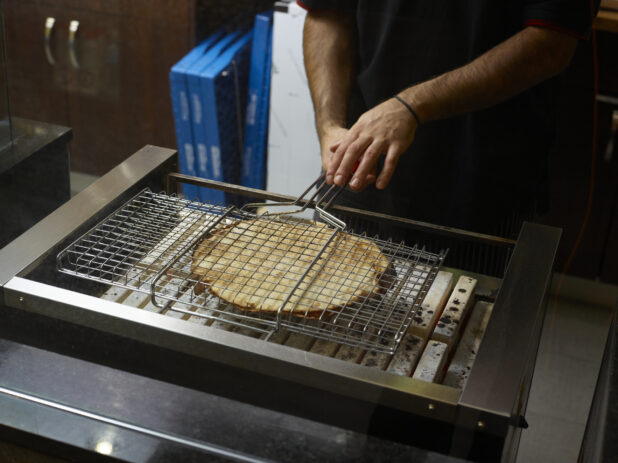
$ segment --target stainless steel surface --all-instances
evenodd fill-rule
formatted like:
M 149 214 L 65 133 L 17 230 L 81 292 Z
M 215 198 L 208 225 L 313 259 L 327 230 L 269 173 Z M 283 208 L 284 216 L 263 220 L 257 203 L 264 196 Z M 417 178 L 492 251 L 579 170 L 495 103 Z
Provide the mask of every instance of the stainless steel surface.
M 499 289 L 491 320 L 466 387 L 461 394 L 457 389 L 424 382 L 301 350 L 137 309 L 21 277 L 49 254 L 58 252 L 63 241 L 77 236 L 76 230 L 100 217 L 101 211 L 123 198 L 155 173 L 166 173 L 169 180 L 183 180 L 261 199 L 289 200 L 293 198 L 216 182 L 198 180 L 171 172 L 176 152 L 148 146 L 111 172 L 0 252 L 0 276 L 5 304 L 17 312 L 47 317 L 62 324 L 84 327 L 183 355 L 257 374 L 258 381 L 281 380 L 315 389 L 321 395 L 333 394 L 394 408 L 408 414 L 454 425 L 453 454 L 466 455 L 466 449 L 456 445 L 462 435 L 469 437 L 463 447 L 480 442 L 492 442 L 507 454 L 517 444 L 519 417 L 524 413 L 544 308 L 543 301 L 551 273 L 551 265 L 559 233 L 554 229 L 526 223 L 517 242 L 450 229 L 380 214 L 346 208 L 339 210 L 374 220 L 383 220 L 401 226 L 509 247 L 514 245 L 513 256 L 503 281 L 486 279 L 492 283 L 481 293 L 490 300 Z M 298 399 L 295 388 L 276 392 Z
M 264 375 L 285 380 L 375 404 L 382 404 L 400 410 L 442 421 L 454 422 L 460 391 L 446 386 L 411 379 L 312 353 L 197 324 L 159 314 L 131 308 L 95 297 L 14 276 L 5 286 L 5 299 L 8 306 L 63 321 L 99 330 L 185 354 Z M 427 407 L 433 403 L 433 410 Z
M 128 310 L 136 309 L 164 314 L 169 317 L 180 318 L 190 323 L 201 324 L 261 339 L 270 342 L 362 365 L 366 367 L 390 372 L 405 377 L 412 377 L 431 331 L 422 327 L 434 324 L 433 318 L 434 310 L 438 310 L 442 307 L 440 301 L 444 302 L 451 294 L 452 285 L 447 283 L 451 278 L 447 272 L 440 272 L 437 276 L 423 303 L 423 312 L 416 312 L 412 325 L 393 355 L 362 350 L 357 348 L 282 330 L 273 335 L 256 333 L 245 328 L 224 323 L 219 320 L 214 321 L 197 315 L 194 308 L 180 302 L 175 302 L 162 311 L 151 302 L 148 295 L 129 289 L 124 289 L 111 286 L 99 297 L 108 301 L 119 302 Z M 482 279 L 477 286 L 476 297 L 488 297 L 496 283 Z M 465 346 L 453 347 L 453 351 L 463 350 L 467 359 L 471 359 L 476 355 Z M 484 332 L 484 328 L 476 327 L 474 336 L 480 336 L 480 329 Z M 473 312 L 470 316 L 474 317 L 480 303 L 475 305 Z M 469 321 L 466 325 L 466 333 L 469 328 Z M 463 387 L 457 387 L 460 391 Z
M 365 219 L 382 222 L 399 226 L 467 240 L 501 246 L 512 246 L 516 244 L 516 240 L 433 224 L 376 212 L 347 207 L 334 204 L 329 208 L 333 211 Z M 233 193 L 239 195 L 265 200 L 292 202 L 297 201 L 295 197 L 237 185 L 172 172 L 167 176 L 172 181 L 177 181 Z M 315 201 L 307 201 L 311 206 L 315 206 Z M 175 191 L 173 185 L 169 191 Z
M 322 242 L 323 226 L 304 222 L 284 220 L 276 216 L 261 216 L 258 223 L 254 214 L 232 208 L 225 209 L 144 190 L 61 252 L 57 259 L 58 269 L 67 274 L 145 292 L 150 291 L 156 304 L 156 297 L 183 303 L 193 308 L 189 313 L 258 331 L 285 329 L 325 340 L 393 354 L 402 339 L 444 259 L 444 254 L 435 254 L 388 241 L 345 234 L 336 227 L 327 242 Z M 197 290 L 202 278 L 194 273 L 204 257 L 195 255 L 197 244 L 221 224 L 227 227 L 248 220 L 263 236 L 272 236 L 294 244 L 275 249 L 265 240 L 260 241 L 244 228 L 218 236 L 218 241 L 226 240 L 227 254 L 219 256 L 210 265 L 241 271 L 246 265 L 229 261 L 231 255 L 246 256 L 250 249 L 267 253 L 269 265 L 263 268 L 257 267 L 244 284 L 228 283 L 228 300 L 235 301 L 249 298 L 256 304 L 264 298 L 274 299 L 281 303 L 276 313 L 235 308 Z M 388 259 L 393 273 L 376 280 L 379 287 L 356 297 L 355 303 L 341 302 L 339 295 L 356 288 L 358 275 L 368 271 L 357 266 L 359 260 Z M 333 243 L 336 239 L 369 240 L 380 249 L 382 255 L 358 254 L 351 247 L 346 253 L 347 265 L 333 259 L 333 254 L 340 244 Z M 338 274 L 339 281 L 331 279 L 315 286 L 310 285 L 324 271 Z M 270 278 L 274 286 L 267 295 L 259 296 L 261 282 Z M 315 314 L 298 308 L 301 295 L 311 307 L 320 308 Z M 273 271 L 289 265 L 291 270 L 276 278 Z M 306 253 L 307 248 L 314 248 L 315 255 Z
M 317 461 L 420 461 L 437 463 L 462 462 L 457 459 L 396 442 L 391 439 L 368 436 L 361 427 L 359 432 L 314 420 L 295 417 L 289 414 L 180 386 L 165 380 L 159 381 L 112 368 L 63 356 L 53 352 L 0 340 L 0 350 L 5 353 L 0 371 L 3 387 L 15 390 L 132 424 L 249 455 L 279 461 L 293 461 L 297 463 L 313 463 Z M 101 448 L 101 442 L 112 444 L 111 458 L 134 463 L 209 462 L 214 458 L 180 444 L 142 434 L 31 402 L 0 394 L 0 420 L 3 429 L 12 428 L 26 434 L 86 450 L 75 455 L 55 451 L 70 461 L 91 461 L 94 457 L 82 454 Z M 16 460 L 34 463 L 34 458 L 21 457 Z M 41 448 L 31 441 L 31 448 Z M 353 413 L 358 422 L 364 419 Z
M 270 460 L 259 458 L 219 446 L 177 435 L 152 429 L 137 425 L 71 406 L 23 392 L 0 386 L 0 393 L 14 398 L 24 400 L 28 402 L 96 421 L 114 427 L 132 431 L 145 435 L 191 447 L 204 451 L 210 454 L 227 458 L 237 461 L 252 463 L 262 463 Z
M 32 268 L 52 251 L 64 239 L 90 219 L 136 184 L 174 160 L 176 154 L 174 150 L 150 146 L 146 146 L 72 199 L 4 248 L 0 250 L 0 288 L 11 278 Z
M 463 428 L 474 429 L 480 420 L 486 423 L 491 421 L 493 425 L 484 427 L 489 432 L 504 436 L 518 428 L 519 417 L 524 415 L 546 304 L 546 297 L 552 274 L 553 262 L 561 230 L 536 224 L 525 223 L 521 232 L 495 303 L 495 307 L 474 365 L 460 401 L 461 409 L 459 421 Z
M 554 462 L 581 461 L 581 452 L 586 440 L 593 446 L 603 439 L 602 427 L 595 427 L 601 417 L 597 415 L 596 421 L 592 411 L 596 407 L 615 406 L 616 402 L 602 403 L 608 399 L 598 392 L 603 390 L 603 378 L 611 369 L 611 362 L 606 362 L 613 352 L 611 344 L 613 336 L 617 296 L 605 301 L 578 300 L 562 294 L 549 300 L 526 413 L 529 428 L 522 432 L 517 458 L 517 463 L 526 463 L 532 461 Z M 586 292 L 596 298 L 598 293 L 607 289 L 597 282 L 588 281 Z M 588 460 L 584 457 L 582 461 L 613 461 L 597 459 Z M 608 423 L 608 431 L 612 425 Z

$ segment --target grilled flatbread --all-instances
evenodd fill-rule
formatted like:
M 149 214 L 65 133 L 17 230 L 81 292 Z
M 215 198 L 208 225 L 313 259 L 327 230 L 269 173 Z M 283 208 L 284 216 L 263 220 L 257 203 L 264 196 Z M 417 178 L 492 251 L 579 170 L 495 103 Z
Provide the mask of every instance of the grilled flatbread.
M 205 237 L 194 251 L 192 273 L 201 283 L 196 285 L 194 290 L 198 295 L 207 287 L 211 293 L 241 309 L 255 311 L 276 313 L 295 286 L 300 283 L 287 303 L 283 307 L 282 312 L 316 319 L 325 311 L 335 311 L 383 292 L 384 284 L 381 280 L 389 268 L 389 261 L 375 244 L 368 239 L 339 232 L 321 255 L 317 255 L 335 231 L 322 224 L 315 223 L 311 225 L 260 218 L 238 222 L 218 228 Z

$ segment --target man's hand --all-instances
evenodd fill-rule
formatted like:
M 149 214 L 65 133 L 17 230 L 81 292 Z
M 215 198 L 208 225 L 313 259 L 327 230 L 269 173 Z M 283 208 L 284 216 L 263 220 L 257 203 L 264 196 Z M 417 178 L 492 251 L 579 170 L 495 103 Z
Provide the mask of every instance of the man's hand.
M 394 172 L 400 156 L 412 143 L 417 126 L 416 120 L 402 103 L 394 99 L 389 99 L 364 113 L 345 135 L 328 147 L 333 153 L 327 165 L 323 162 L 327 175 L 327 183 L 341 185 L 345 185 L 351 176 L 350 188 L 359 192 L 375 180 L 377 189 L 384 189 L 388 184 Z M 377 180 L 375 176 L 378 159 L 381 154 L 386 154 L 384 166 Z M 353 170 L 358 161 L 358 167 L 354 173 Z
M 333 157 L 333 153 L 348 133 L 348 129 L 338 126 L 332 126 L 332 127 L 321 132 L 320 136 L 320 140 L 322 160 L 322 168 L 325 173 L 329 170 Z M 375 167 L 365 178 L 365 184 L 368 185 L 376 181 L 376 176 Z
M 322 149 L 322 165 L 327 174 L 327 182 L 344 186 L 349 179 L 352 190 L 360 191 L 375 180 L 377 189 L 383 189 L 388 185 L 401 155 L 412 143 L 418 122 L 401 102 L 390 99 L 365 112 L 349 130 L 345 131 L 348 98 L 356 70 L 357 42 L 355 19 L 354 15 L 325 11 L 309 12 L 305 21 L 303 46 L 305 65 L 316 115 L 316 122 Z M 497 104 L 564 70 L 573 55 L 577 42 L 575 38 L 559 31 L 529 26 L 465 65 L 423 82 L 411 86 L 399 93 L 400 97 L 412 107 L 424 123 L 467 113 Z M 384 166 L 376 181 L 375 173 L 379 155 L 386 155 Z
M 571 60 L 577 43 L 575 38 L 561 32 L 535 27 L 527 27 L 466 65 L 406 89 L 398 95 L 413 107 L 423 122 L 446 118 L 487 107 L 499 103 L 534 85 L 562 71 Z M 389 99 L 363 114 L 340 142 L 330 148 L 334 153 L 327 171 L 327 182 L 343 185 L 351 178 L 350 187 L 357 191 L 367 186 L 366 175 L 376 166 L 379 155 L 386 154 L 384 166 L 376 182 L 376 188 L 381 189 L 386 187 L 392 176 L 400 156 L 412 142 L 417 126 L 416 120 L 404 105 L 394 99 Z M 360 163 L 356 172 L 352 175 L 353 168 L 359 159 Z
M 327 128 L 325 128 L 319 132 L 321 151 L 322 168 L 324 172 L 328 172 L 332 158 L 331 146 L 337 146 L 337 143 L 344 139 L 348 131 L 346 128 L 336 125 L 332 125 Z

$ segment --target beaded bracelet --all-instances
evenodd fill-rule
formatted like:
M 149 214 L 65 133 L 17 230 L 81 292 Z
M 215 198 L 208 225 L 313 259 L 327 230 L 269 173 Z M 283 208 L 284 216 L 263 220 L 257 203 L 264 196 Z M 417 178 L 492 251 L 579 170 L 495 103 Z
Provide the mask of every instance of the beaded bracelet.
M 412 107 L 400 97 L 397 95 L 395 95 L 394 98 L 404 105 L 410 112 L 413 116 L 417 122 L 417 126 L 421 124 L 420 120 L 418 116 Z

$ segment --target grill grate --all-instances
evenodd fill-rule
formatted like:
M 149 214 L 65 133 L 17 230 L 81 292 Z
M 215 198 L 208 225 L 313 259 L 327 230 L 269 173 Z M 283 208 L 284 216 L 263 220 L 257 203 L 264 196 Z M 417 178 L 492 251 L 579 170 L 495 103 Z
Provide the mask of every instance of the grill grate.
M 326 340 L 392 354 L 405 333 L 443 261 L 444 253 L 436 254 L 414 247 L 345 232 L 317 223 L 277 217 L 258 217 L 233 207 L 226 208 L 194 202 L 145 190 L 132 199 L 61 252 L 56 259 L 60 272 L 151 294 L 152 302 L 163 310 L 167 309 L 271 334 L 282 328 Z M 181 302 L 183 308 L 169 305 L 174 301 Z

